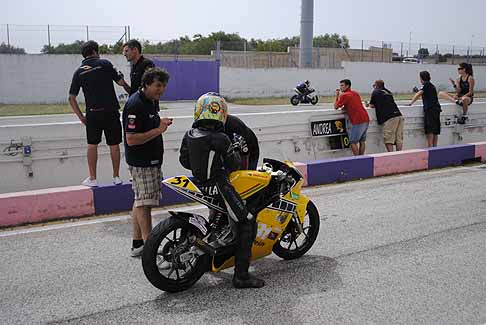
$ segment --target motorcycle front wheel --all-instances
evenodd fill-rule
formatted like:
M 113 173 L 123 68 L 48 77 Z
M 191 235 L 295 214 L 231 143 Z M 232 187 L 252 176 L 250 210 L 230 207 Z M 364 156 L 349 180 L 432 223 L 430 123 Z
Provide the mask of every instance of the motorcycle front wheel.
M 315 96 L 311 98 L 310 101 L 312 105 L 316 105 L 318 102 L 318 96 Z
M 293 106 L 297 106 L 299 103 L 300 102 L 299 97 L 298 95 L 295 95 L 291 97 L 290 102 Z
M 156 287 L 161 290 L 169 292 L 179 292 L 187 289 L 200 279 L 205 272 L 209 269 L 210 257 L 206 255 L 199 256 L 191 253 L 192 244 L 190 239 L 195 237 L 201 237 L 196 228 L 187 222 L 175 217 L 169 217 L 158 224 L 152 231 L 149 237 L 145 243 L 142 255 L 142 264 L 144 272 L 148 280 Z
M 298 225 L 294 220 L 290 221 L 280 239 L 273 245 L 273 252 L 280 257 L 287 260 L 299 258 L 305 254 L 313 245 L 318 235 L 320 223 L 320 219 L 318 211 L 312 201 L 309 201 L 307 205 L 305 218 L 304 219 L 304 224 Z M 301 226 L 302 228 L 302 232 L 298 231 Z

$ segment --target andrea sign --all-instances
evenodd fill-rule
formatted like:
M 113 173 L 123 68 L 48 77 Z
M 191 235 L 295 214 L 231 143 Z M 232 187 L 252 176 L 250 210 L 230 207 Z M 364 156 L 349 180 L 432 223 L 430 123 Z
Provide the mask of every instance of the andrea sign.
M 330 136 L 345 135 L 347 134 L 346 129 L 346 123 L 344 118 L 339 120 L 314 121 L 311 121 L 311 136 Z

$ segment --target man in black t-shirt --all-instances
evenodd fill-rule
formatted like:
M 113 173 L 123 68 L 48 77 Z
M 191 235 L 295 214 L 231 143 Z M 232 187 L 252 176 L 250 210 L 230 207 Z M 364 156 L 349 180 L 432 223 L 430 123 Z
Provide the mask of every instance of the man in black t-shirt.
M 116 184 L 122 184 L 119 177 L 120 155 L 119 143 L 121 143 L 122 131 L 120 122 L 119 105 L 113 85 L 113 81 L 127 89 L 128 87 L 120 72 L 118 72 L 108 60 L 100 59 L 98 53 L 98 44 L 93 41 L 89 41 L 82 45 L 81 51 L 84 58 L 81 65 L 75 72 L 73 76 L 69 92 L 69 102 L 74 112 L 82 123 L 86 126 L 86 130 L 88 146 L 88 163 L 90 176 L 81 183 L 87 186 L 97 186 L 97 151 L 98 145 L 101 141 L 102 134 L 104 131 L 106 142 L 110 148 L 113 170 L 113 182 Z M 78 96 L 80 89 L 82 89 L 84 94 L 86 105 L 86 116 L 84 116 L 79 107 L 76 97 Z
M 139 90 L 141 86 L 142 81 L 142 77 L 145 71 L 156 66 L 154 64 L 151 60 L 145 58 L 142 54 L 142 48 L 140 42 L 136 40 L 131 40 L 123 45 L 123 54 L 131 64 L 130 81 L 130 91 L 128 91 L 130 96 Z
M 438 142 L 438 136 L 440 132 L 441 125 L 440 120 L 441 106 L 439 102 L 436 87 L 431 82 L 431 77 L 429 71 L 423 71 L 419 73 L 420 80 L 423 86 L 415 95 L 409 105 L 413 105 L 421 96 L 423 101 L 424 121 L 424 130 L 426 135 L 428 147 L 436 147 Z
M 385 88 L 385 84 L 383 80 L 376 80 L 373 85 L 374 90 L 371 96 L 370 102 L 368 106 L 372 108 L 375 108 L 378 124 L 383 125 L 384 142 L 387 150 L 389 152 L 393 151 L 393 146 L 396 145 L 396 151 L 401 151 L 403 148 L 403 133 L 404 119 L 397 105 L 394 100 L 393 95 L 389 90 Z
M 162 177 L 161 168 L 164 150 L 162 134 L 173 123 L 171 118 L 160 118 L 158 114 L 158 100 L 165 90 L 169 79 L 169 74 L 164 70 L 157 68 L 151 68 L 145 72 L 142 78 L 142 87 L 129 98 L 123 110 L 123 117 L 125 156 L 132 179 L 132 188 L 134 192 L 134 202 L 132 210 L 132 219 L 134 228 L 132 250 L 131 255 L 135 257 L 140 256 L 143 250 L 143 244 L 150 234 L 152 226 L 151 208 L 159 205 L 161 190 L 161 181 Z
M 246 163 L 247 166 L 242 166 L 242 169 L 256 170 L 259 158 L 259 147 L 258 140 L 255 134 L 242 120 L 237 117 L 232 115 L 228 115 L 225 125 L 225 132 L 231 140 L 234 138 L 234 134 L 240 135 L 243 139 L 244 145 L 246 145 L 247 152 L 241 152 L 242 160 L 247 160 Z

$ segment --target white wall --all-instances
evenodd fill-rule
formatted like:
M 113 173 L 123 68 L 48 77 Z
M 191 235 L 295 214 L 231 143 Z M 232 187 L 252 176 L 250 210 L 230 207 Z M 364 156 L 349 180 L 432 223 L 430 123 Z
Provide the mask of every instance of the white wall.
M 346 78 L 352 80 L 352 87 L 362 93 L 370 93 L 372 90 L 371 85 L 375 79 L 384 79 L 387 88 L 396 93 L 410 93 L 414 86 L 419 86 L 419 71 L 428 70 L 431 74 L 433 82 L 439 90 L 453 90 L 448 79 L 457 77 L 456 65 L 414 64 L 359 62 L 343 62 L 343 69 L 300 69 L 296 68 L 276 69 L 246 69 L 221 67 L 221 94 L 230 98 L 261 97 L 274 97 L 291 96 L 297 83 L 309 79 L 319 95 L 329 95 L 334 94 L 335 89 L 339 87 L 339 81 Z M 486 66 L 475 66 L 476 90 L 486 90 Z
M 60 186 L 77 185 L 87 176 L 86 145 L 84 129 L 78 121 L 64 123 L 48 123 L 34 126 L 0 126 L 0 153 L 10 144 L 11 140 L 18 141 L 27 136 L 32 138 L 32 163 L 33 177 L 28 176 L 20 154 L 13 156 L 0 155 L 0 193 L 11 192 Z M 349 149 L 331 151 L 328 138 L 322 137 L 311 137 L 310 120 L 332 120 L 344 117 L 342 113 L 317 107 L 315 110 L 306 110 L 292 109 L 275 113 L 249 113 L 239 116 L 255 131 L 260 143 L 261 158 L 266 157 L 280 159 L 289 159 L 293 161 L 305 161 L 353 155 Z M 460 108 L 456 105 L 444 105 L 442 115 L 442 133 L 439 138 L 439 145 L 486 141 L 486 102 L 482 103 L 478 101 L 469 109 L 470 122 L 462 133 L 462 141 L 456 133 L 457 125 L 445 125 L 446 119 L 452 119 L 454 114 L 459 114 Z M 180 143 L 183 135 L 192 123 L 192 117 L 179 117 L 164 136 L 165 150 L 163 170 L 166 177 L 190 173 L 180 165 L 178 160 Z M 404 133 L 404 149 L 424 148 L 426 144 L 423 129 L 423 115 L 421 106 L 400 108 L 406 119 Z M 369 114 L 372 119 L 367 138 L 367 153 L 384 152 L 382 127 L 377 125 L 374 110 L 368 110 Z M 108 147 L 103 144 L 99 146 L 98 178 L 101 183 L 111 183 L 111 165 Z M 122 158 L 121 176 L 126 181 L 128 177 L 126 166 Z
M 220 93 L 224 96 L 232 98 L 261 97 L 277 97 L 290 96 L 293 92 L 293 88 L 300 82 L 306 79 L 311 80 L 311 86 L 315 88 L 320 94 L 324 88 L 327 92 L 336 89 L 336 83 L 344 77 L 344 69 L 303 69 L 293 68 L 271 69 L 248 69 L 221 67 L 220 78 Z
M 418 76 L 419 71 L 426 70 L 431 72 L 432 78 L 437 87 L 441 89 L 451 87 L 447 78 L 457 76 L 456 65 L 414 64 L 359 62 L 343 62 L 343 69 L 299 69 L 295 68 L 277 69 L 246 69 L 222 67 L 220 74 L 220 92 L 225 96 L 236 98 L 241 97 L 269 97 L 290 96 L 296 84 L 305 79 L 311 80 L 313 86 L 320 95 L 326 95 L 333 94 L 341 79 L 348 78 L 352 80 L 353 88 L 364 93 L 371 93 L 371 83 L 376 79 L 383 79 L 389 89 L 396 93 L 405 92 L 410 92 L 414 85 L 419 85 Z M 83 58 L 79 55 L 14 55 L 0 54 L 0 103 L 65 103 L 73 73 Z M 125 80 L 129 80 L 129 66 L 125 58 L 121 55 L 107 55 L 102 57 L 108 59 L 125 74 Z M 475 66 L 476 90 L 486 90 L 486 66 Z M 124 94 L 123 88 L 114 85 L 118 95 Z M 85 101 L 81 94 L 77 99 Z
M 79 67 L 83 58 L 81 55 L 10 55 L 4 54 L 0 56 L 0 103 L 11 104 L 40 103 L 66 103 L 71 82 L 74 71 Z M 102 57 L 111 61 L 115 67 L 122 71 L 125 76 L 125 80 L 129 81 L 129 65 L 125 58 L 121 55 L 107 55 Z M 115 86 L 118 95 L 125 94 L 122 88 L 116 85 Z M 84 103 L 84 97 L 81 90 L 78 100 Z

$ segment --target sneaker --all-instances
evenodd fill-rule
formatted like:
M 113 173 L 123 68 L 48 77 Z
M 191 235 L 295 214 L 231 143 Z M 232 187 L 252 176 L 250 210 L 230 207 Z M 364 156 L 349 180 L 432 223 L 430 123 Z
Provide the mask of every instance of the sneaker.
M 463 105 L 462 100 L 456 100 L 456 102 L 455 103 L 460 106 L 462 107 Z
M 133 248 L 132 246 L 131 251 L 131 257 L 140 257 L 142 254 L 144 245 L 143 247 L 143 245 L 137 248 Z
M 91 179 L 91 177 L 87 177 L 81 184 L 85 186 L 92 187 L 96 187 L 97 185 L 97 180 L 95 179 Z
M 113 183 L 116 185 L 119 185 L 123 183 L 121 179 L 119 178 L 121 177 L 116 176 L 118 177 L 114 177 L 113 179 Z
M 464 115 L 459 118 L 457 123 L 460 124 L 465 124 L 468 118 L 468 116 Z

